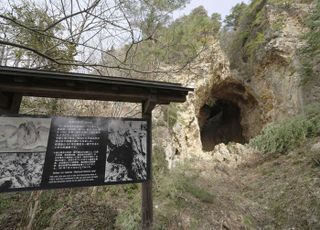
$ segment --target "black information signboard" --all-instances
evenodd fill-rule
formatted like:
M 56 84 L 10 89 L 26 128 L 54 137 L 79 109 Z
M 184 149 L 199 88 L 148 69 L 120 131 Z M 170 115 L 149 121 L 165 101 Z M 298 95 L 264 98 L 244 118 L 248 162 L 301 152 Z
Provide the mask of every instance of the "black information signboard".
M 147 151 L 149 143 L 148 136 L 150 129 L 148 121 L 144 119 L 107 118 L 87 117 L 55 117 L 49 118 L 24 116 L 14 117 L 2 116 L 0 120 L 0 192 L 72 187 L 85 186 L 93 186 L 111 184 L 144 182 L 150 178 L 150 155 Z

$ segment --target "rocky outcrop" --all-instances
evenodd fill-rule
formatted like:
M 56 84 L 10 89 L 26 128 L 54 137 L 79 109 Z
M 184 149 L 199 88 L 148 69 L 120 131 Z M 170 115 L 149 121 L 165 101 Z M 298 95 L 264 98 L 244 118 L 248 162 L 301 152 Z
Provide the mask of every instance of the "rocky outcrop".
M 239 162 L 232 157 L 240 152 L 249 152 L 243 146 L 236 150 L 228 147 L 227 142 L 246 142 L 251 138 L 257 135 L 265 125 L 271 122 L 278 121 L 303 111 L 304 106 L 319 99 L 318 88 L 319 82 L 307 85 L 303 85 L 301 80 L 299 50 L 304 44 L 301 35 L 307 31 L 303 21 L 313 4 L 291 4 L 289 8 L 266 4 L 262 9 L 264 19 L 263 24 L 264 29 L 261 33 L 264 37 L 262 45 L 256 47 L 251 60 L 245 60 L 239 57 L 239 63 L 231 68 L 228 57 L 222 50 L 218 41 L 212 40 L 211 45 L 191 66 L 192 71 L 187 71 L 175 77 L 178 81 L 195 88 L 195 92 L 189 94 L 187 102 L 177 105 L 178 111 L 177 121 L 170 132 L 172 137 L 165 148 L 169 154 L 171 163 L 178 159 L 190 158 L 194 156 L 213 159 L 226 162 L 234 162 L 233 166 Z M 220 106 L 224 104 L 232 105 L 235 111 L 240 110 L 238 118 L 227 116 L 226 107 Z M 232 120 L 233 125 L 223 123 Z M 234 132 L 236 130 L 240 130 L 241 136 Z M 219 141 L 225 143 L 218 146 Z M 222 120 L 222 116 L 229 118 Z M 234 144 L 239 147 L 244 145 Z

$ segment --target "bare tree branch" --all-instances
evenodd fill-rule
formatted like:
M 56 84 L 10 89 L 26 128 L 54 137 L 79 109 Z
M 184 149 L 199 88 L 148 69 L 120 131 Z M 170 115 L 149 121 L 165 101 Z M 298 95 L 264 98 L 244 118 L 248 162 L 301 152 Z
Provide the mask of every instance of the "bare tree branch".
M 91 10 L 97 6 L 99 4 L 100 0 L 95 0 L 91 6 L 86 9 L 77 12 L 66 16 L 58 20 L 50 25 L 45 29 L 43 31 L 45 32 L 51 29 L 63 21 L 68 19 L 72 17 L 74 17 L 80 14 L 89 12 Z
M 11 2 L 12 6 L 8 7 L 0 16 L 5 27 L 12 28 L 7 37 L 0 36 L 0 44 L 7 48 L 13 64 L 20 66 L 27 66 L 33 68 L 58 68 L 96 71 L 98 74 L 108 73 L 116 75 L 149 77 L 157 74 L 166 75 L 177 73 L 188 66 L 189 62 L 196 57 L 191 57 L 184 64 L 165 66 L 152 47 L 160 49 L 163 55 L 172 43 L 164 44 L 156 43 L 161 20 L 168 12 L 159 11 L 152 20 L 152 25 L 144 32 L 143 23 L 147 23 L 148 14 L 154 12 L 155 8 L 150 2 L 143 0 L 130 0 L 132 4 L 137 4 L 138 8 L 133 9 L 123 0 L 89 0 L 88 2 L 80 0 L 62 0 L 58 1 L 44 0 L 39 3 L 31 0 L 32 6 L 37 10 L 33 11 L 26 6 L 21 8 L 15 6 L 16 2 Z M 36 20 L 31 22 L 24 19 L 30 19 L 28 15 L 24 18 L 19 16 L 19 11 L 14 10 L 18 8 L 25 12 L 39 12 L 45 20 L 41 24 Z M 145 11 L 135 11 L 141 6 L 145 7 Z M 27 41 L 31 36 L 38 44 L 31 41 Z
M 48 60 L 58 64 L 60 63 L 58 62 L 53 58 L 52 58 L 49 56 L 35 49 L 28 47 L 25 46 L 20 44 L 14 43 L 7 41 L 0 40 L 0 44 L 5 45 L 6 45 L 19 48 L 30 51 L 44 58 L 48 59 Z

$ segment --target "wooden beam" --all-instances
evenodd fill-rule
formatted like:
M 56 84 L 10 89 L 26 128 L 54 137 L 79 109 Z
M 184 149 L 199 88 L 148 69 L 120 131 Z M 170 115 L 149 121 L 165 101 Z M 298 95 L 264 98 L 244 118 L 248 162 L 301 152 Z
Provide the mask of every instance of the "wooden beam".
M 91 100 L 112 101 L 134 102 L 139 103 L 146 101 L 152 96 L 157 97 L 157 104 L 168 104 L 171 102 L 184 102 L 186 97 L 185 93 L 177 92 L 174 94 L 165 91 L 162 93 L 155 94 L 151 92 L 137 89 L 132 89 L 122 88 L 117 90 L 107 87 L 103 87 L 98 85 L 86 86 L 79 86 L 76 88 L 74 87 L 49 85 L 45 87 L 40 85 L 29 85 L 21 83 L 0 83 L 0 91 L 5 92 L 9 92 L 21 94 L 25 96 L 48 97 L 56 98 L 75 99 Z
M 110 77 L 72 73 L 66 73 L 45 71 L 33 70 L 5 67 L 0 67 L 0 91 L 21 94 L 24 96 L 32 96 L 58 98 L 91 100 L 112 101 L 117 101 L 143 103 L 148 100 L 151 95 L 157 97 L 157 104 L 168 104 L 172 102 L 184 102 L 189 91 L 194 89 L 184 87 L 180 84 L 155 81 L 151 81 L 123 78 Z

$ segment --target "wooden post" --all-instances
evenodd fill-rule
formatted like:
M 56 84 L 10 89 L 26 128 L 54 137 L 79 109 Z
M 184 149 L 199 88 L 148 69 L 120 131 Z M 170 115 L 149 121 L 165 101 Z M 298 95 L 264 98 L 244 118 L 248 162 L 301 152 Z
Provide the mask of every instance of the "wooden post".
M 4 93 L 0 92 L 0 114 L 3 113 L 7 113 L 18 114 L 19 112 L 20 107 L 22 99 L 22 95 L 21 94 L 11 93 Z
M 152 187 L 152 163 L 151 159 L 147 159 L 150 166 L 149 176 L 149 180 L 147 182 L 143 182 L 142 185 L 142 229 L 144 230 L 148 230 L 152 229 L 153 221 L 153 208 Z M 150 125 L 150 129 L 148 132 L 148 138 L 149 142 L 147 146 L 147 151 L 150 152 L 150 158 L 152 157 L 152 111 L 155 105 L 156 104 L 149 100 L 147 102 L 143 103 L 142 108 L 142 117 L 148 120 Z

